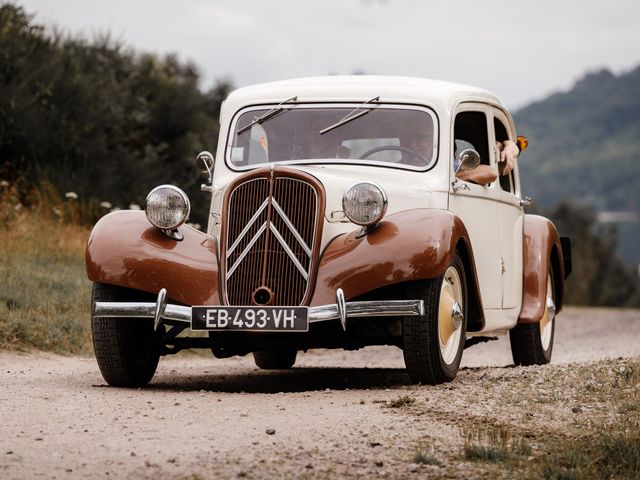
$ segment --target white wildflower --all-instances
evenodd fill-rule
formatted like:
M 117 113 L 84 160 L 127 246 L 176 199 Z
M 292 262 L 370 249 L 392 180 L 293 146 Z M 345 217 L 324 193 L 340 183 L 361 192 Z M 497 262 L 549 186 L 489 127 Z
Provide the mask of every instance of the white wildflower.
M 112 204 L 111 203 L 106 201 L 101 201 L 99 205 L 103 208 L 107 209 L 111 209 L 112 208 Z
M 132 203 L 129 205 L 129 209 L 132 210 L 141 210 L 141 208 L 138 204 L 134 203 Z
M 65 195 L 66 198 L 75 200 L 79 198 L 78 197 L 77 193 L 73 192 L 66 192 Z
M 9 186 L 9 182 L 5 180 L 1 180 L 3 181 L 0 181 L 0 187 L 7 187 Z
M 53 207 L 52 209 L 53 213 L 57 216 L 61 216 L 62 215 L 62 211 L 61 209 L 57 207 Z
M 111 209 L 110 212 L 116 212 L 122 210 L 118 207 L 115 207 Z

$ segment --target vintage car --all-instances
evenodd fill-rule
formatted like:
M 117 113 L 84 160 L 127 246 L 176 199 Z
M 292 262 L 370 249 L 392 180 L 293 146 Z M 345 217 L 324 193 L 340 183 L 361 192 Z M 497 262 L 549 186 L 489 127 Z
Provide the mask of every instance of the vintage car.
M 507 175 L 497 175 L 500 142 L 511 140 L 524 150 L 527 139 L 517 138 L 513 119 L 496 96 L 479 88 L 425 79 L 367 76 L 331 76 L 269 83 L 233 91 L 222 105 L 217 153 L 201 152 L 197 161 L 209 180 L 201 188 L 211 194 L 210 213 L 206 234 L 186 224 L 191 203 L 182 189 L 164 184 L 149 192 L 144 211 L 121 211 L 108 214 L 95 225 L 86 248 L 87 274 L 93 283 L 92 330 L 97 363 L 107 383 L 114 386 L 145 386 L 153 377 L 160 357 L 187 348 L 208 348 L 217 359 L 252 353 L 258 368 L 287 369 L 294 365 L 298 351 L 316 348 L 357 349 L 372 345 L 390 345 L 402 348 L 409 378 L 415 383 L 438 384 L 455 378 L 464 348 L 508 332 L 516 365 L 544 364 L 550 361 L 557 315 L 563 305 L 564 280 L 570 271 L 569 240 L 560 238 L 554 225 L 543 217 L 525 214 L 518 167 Z M 486 184 L 458 178 L 458 172 L 480 167 L 496 169 L 495 179 Z

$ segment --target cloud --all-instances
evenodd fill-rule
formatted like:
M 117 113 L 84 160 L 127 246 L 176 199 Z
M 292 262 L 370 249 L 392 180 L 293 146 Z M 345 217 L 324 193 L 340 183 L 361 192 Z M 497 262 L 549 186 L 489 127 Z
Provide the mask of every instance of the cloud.
M 133 47 L 159 53 L 174 51 L 198 64 L 204 75 L 205 84 L 211 84 L 216 78 L 230 76 L 238 86 L 292 77 L 333 73 L 346 74 L 358 70 L 368 73 L 429 77 L 477 85 L 494 91 L 511 106 L 521 105 L 550 91 L 566 87 L 584 72 L 597 67 L 629 68 L 640 62 L 640 55 L 637 51 L 637 33 L 640 29 L 640 3 L 635 0 L 564 2 L 541 0 L 532 3 L 492 0 L 451 2 L 407 0 L 325 0 L 321 2 L 296 2 L 284 0 L 245 0 L 238 2 L 215 0 L 184 0 L 180 2 L 76 0 L 22 0 L 25 7 L 36 14 L 36 19 L 75 31 L 110 31 Z

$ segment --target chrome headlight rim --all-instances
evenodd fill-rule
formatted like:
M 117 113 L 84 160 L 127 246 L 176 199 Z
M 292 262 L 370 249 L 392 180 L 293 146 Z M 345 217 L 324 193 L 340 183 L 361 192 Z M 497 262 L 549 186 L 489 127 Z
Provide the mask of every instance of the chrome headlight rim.
M 388 197 L 385 191 L 378 183 L 366 180 L 358 181 L 350 185 L 345 191 L 342 198 L 342 208 L 345 215 L 351 222 L 356 224 L 365 228 L 371 228 L 378 224 L 385 216 L 388 206 Z M 380 213 L 376 218 L 368 222 L 362 222 L 351 217 L 345 204 L 347 195 L 353 188 L 361 185 L 369 185 L 374 187 L 380 192 L 382 199 L 382 205 Z
M 155 227 L 163 231 L 170 231 L 175 230 L 184 224 L 187 220 L 189 218 L 191 207 L 189 199 L 186 193 L 180 188 L 170 184 L 164 184 L 155 187 L 150 191 L 145 200 L 145 213 L 149 222 Z M 185 205 L 186 209 L 185 213 L 182 216 L 181 220 L 172 226 L 165 226 L 156 224 L 150 217 L 149 210 L 149 200 L 153 194 L 163 189 L 167 189 L 179 195 L 182 199 Z

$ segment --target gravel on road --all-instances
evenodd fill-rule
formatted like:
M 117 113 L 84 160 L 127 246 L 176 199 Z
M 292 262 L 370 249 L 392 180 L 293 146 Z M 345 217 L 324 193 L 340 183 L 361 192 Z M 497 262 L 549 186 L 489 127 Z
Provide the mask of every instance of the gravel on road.
M 415 450 L 426 441 L 452 451 L 459 450 L 464 441 L 459 428 L 473 408 L 467 399 L 474 398 L 480 404 L 503 374 L 517 371 L 530 376 L 551 368 L 566 369 L 567 364 L 609 358 L 640 358 L 640 311 L 569 308 L 558 318 L 552 366 L 513 369 L 507 338 L 469 348 L 463 355 L 463 367 L 454 383 L 432 387 L 411 385 L 403 367 L 402 352 L 394 347 L 373 347 L 354 352 L 319 350 L 299 355 L 297 365 L 290 371 L 259 371 L 250 356 L 223 360 L 187 354 L 163 358 L 151 384 L 146 389 L 120 389 L 107 387 L 93 358 L 67 357 L 44 353 L 0 352 L 0 479 L 47 478 L 311 478 L 365 477 L 408 478 L 423 470 L 434 476 L 463 478 L 471 475 L 465 462 L 443 465 L 415 464 Z M 409 406 L 415 398 L 432 407 L 411 415 L 402 415 L 388 405 L 395 401 Z

